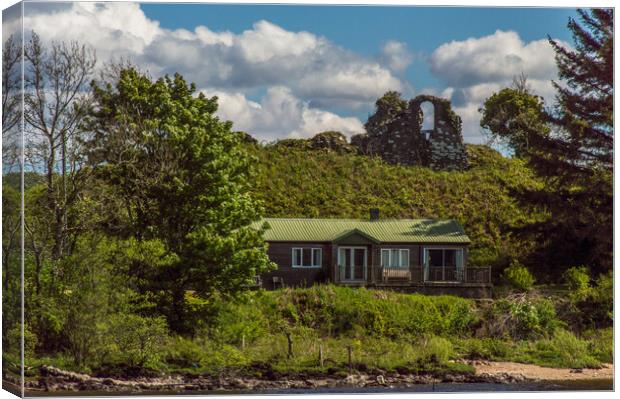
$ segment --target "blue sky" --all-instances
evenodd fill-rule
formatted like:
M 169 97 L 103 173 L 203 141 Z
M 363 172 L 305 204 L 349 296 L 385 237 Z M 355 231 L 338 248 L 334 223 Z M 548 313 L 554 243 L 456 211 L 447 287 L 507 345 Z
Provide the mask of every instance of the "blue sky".
M 374 101 L 388 90 L 398 90 L 406 99 L 425 92 L 451 99 L 454 110 L 463 118 L 463 133 L 466 141 L 477 143 L 487 140 L 479 125 L 479 108 L 487 97 L 511 83 L 514 75 L 527 74 L 531 89 L 552 103 L 554 94 L 550 81 L 557 78 L 553 51 L 546 41 L 548 35 L 569 45 L 572 41 L 566 26 L 569 17 L 576 17 L 576 10 L 569 8 L 495 8 L 461 7 L 218 5 L 208 4 L 70 3 L 52 4 L 26 3 L 24 25 L 37 31 L 44 40 L 77 40 L 91 45 L 96 51 L 101 65 L 111 59 L 128 58 L 154 76 L 179 72 L 206 94 L 219 96 L 220 117 L 233 121 L 236 128 L 268 141 L 289 137 L 309 137 L 323 130 L 339 130 L 349 136 L 363 131 L 363 124 L 374 107 Z M 12 29 L 6 15 L 2 30 Z

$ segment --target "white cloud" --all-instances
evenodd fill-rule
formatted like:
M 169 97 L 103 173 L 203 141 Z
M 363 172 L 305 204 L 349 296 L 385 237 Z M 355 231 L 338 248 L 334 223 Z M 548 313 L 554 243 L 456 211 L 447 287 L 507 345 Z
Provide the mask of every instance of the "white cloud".
M 494 34 L 479 38 L 472 38 L 462 41 L 453 41 L 442 45 L 433 52 L 430 58 L 431 70 L 449 85 L 457 87 L 464 87 L 485 82 L 503 82 L 523 73 L 532 79 L 553 78 L 557 75 L 553 49 L 545 39 L 524 43 L 516 32 L 498 30 Z
M 37 12 L 37 3 L 30 3 L 24 15 L 24 25 L 29 30 L 34 30 L 44 40 L 76 40 L 82 42 L 86 42 L 95 48 L 100 60 L 109 60 L 112 56 L 119 57 L 133 56 L 139 54 L 163 32 L 158 23 L 147 18 L 141 10 L 138 3 L 80 3 L 72 3 L 72 7 L 56 9 L 48 13 Z
M 211 88 L 222 95 L 221 111 L 239 128 L 266 138 L 293 136 L 303 137 L 327 129 L 341 130 L 348 134 L 364 130 L 358 118 L 344 118 L 323 109 L 329 107 L 371 110 L 375 100 L 388 90 L 406 90 L 410 87 L 393 73 L 408 65 L 408 51 L 402 43 L 390 42 L 383 47 L 389 58 L 388 65 L 371 58 L 366 58 L 334 44 L 324 37 L 306 31 L 291 31 L 265 20 L 258 21 L 244 32 L 214 31 L 205 26 L 199 26 L 194 29 L 166 29 L 147 17 L 137 3 L 80 3 L 60 8 L 47 9 L 43 6 L 31 2 L 24 23 L 39 34 L 43 40 L 75 40 L 92 45 L 96 50 L 100 65 L 112 59 L 129 59 L 155 77 L 178 72 L 199 87 Z M 267 90 L 267 94 L 258 103 L 247 100 L 244 93 L 257 90 Z
M 25 24 L 35 30 L 44 40 L 77 40 L 91 44 L 97 51 L 100 60 L 125 57 L 146 68 L 154 75 L 178 72 L 201 87 L 215 87 L 225 90 L 242 90 L 281 85 L 289 87 L 295 95 L 305 100 L 321 102 L 334 101 L 349 105 L 370 104 L 386 91 L 403 89 L 403 84 L 387 67 L 337 46 L 327 39 L 305 31 L 293 32 L 265 20 L 258 21 L 249 29 L 237 34 L 228 31 L 216 32 L 204 26 L 198 26 L 192 31 L 185 29 L 170 30 L 160 27 L 158 22 L 148 19 L 137 3 L 73 3 L 71 7 L 49 13 L 31 12 L 26 16 Z
M 407 47 L 406 43 L 391 40 L 382 45 L 380 60 L 392 70 L 396 72 L 402 72 L 413 62 L 413 55 Z
M 284 138 L 307 138 L 326 130 L 337 130 L 348 136 L 365 131 L 362 123 L 356 117 L 342 117 L 330 112 L 311 107 L 305 102 L 295 97 L 289 88 L 276 86 L 268 89 L 265 95 L 257 102 L 249 100 L 243 93 L 207 89 L 202 91 L 208 96 L 218 95 L 219 108 L 217 113 L 220 118 L 234 122 L 234 129 L 251 132 L 256 139 L 269 141 Z
M 483 105 L 484 101 L 494 93 L 512 85 L 513 78 L 524 73 L 531 91 L 535 94 L 543 97 L 547 104 L 552 104 L 555 92 L 550 80 L 557 79 L 557 70 L 554 51 L 546 39 L 536 40 L 525 44 L 516 32 L 498 30 L 492 35 L 460 41 L 453 41 L 439 46 L 432 54 L 429 61 L 432 70 L 447 86 L 442 96 L 451 99 L 454 111 L 463 119 L 463 133 L 465 141 L 477 143 L 484 142 L 486 138 L 479 124 L 481 116 L 479 110 Z M 568 46 L 565 42 L 560 44 Z

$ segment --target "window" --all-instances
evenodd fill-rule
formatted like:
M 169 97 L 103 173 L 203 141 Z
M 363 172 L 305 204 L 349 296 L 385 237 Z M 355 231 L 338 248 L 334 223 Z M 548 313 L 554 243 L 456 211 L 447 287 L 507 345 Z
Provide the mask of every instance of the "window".
M 322 267 L 322 248 L 292 248 L 292 267 Z
M 447 267 L 462 268 L 462 260 L 463 254 L 461 249 L 427 249 L 427 255 L 428 265 L 432 267 L 440 267 L 444 266 Z
M 381 263 L 383 267 L 405 268 L 409 267 L 409 249 L 381 249 Z

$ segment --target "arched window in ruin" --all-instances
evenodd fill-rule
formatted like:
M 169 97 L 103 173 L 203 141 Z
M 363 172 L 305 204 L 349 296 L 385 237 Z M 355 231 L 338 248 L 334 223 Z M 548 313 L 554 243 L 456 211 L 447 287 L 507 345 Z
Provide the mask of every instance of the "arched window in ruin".
M 428 140 L 430 134 L 435 128 L 435 108 L 433 103 L 429 101 L 425 101 L 420 104 L 420 108 L 422 112 L 423 116 L 421 127 L 421 133 L 423 133 Z

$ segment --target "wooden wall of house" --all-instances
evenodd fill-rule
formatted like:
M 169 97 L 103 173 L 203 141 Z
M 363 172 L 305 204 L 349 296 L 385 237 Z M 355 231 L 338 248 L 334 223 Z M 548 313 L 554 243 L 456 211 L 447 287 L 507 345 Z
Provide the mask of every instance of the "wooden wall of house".
M 267 289 L 274 289 L 274 284 L 273 277 L 278 277 L 282 279 L 285 286 L 292 286 L 299 287 L 310 286 L 315 283 L 326 282 L 329 278 L 329 272 L 332 259 L 331 243 L 286 242 L 269 242 L 268 255 L 271 260 L 278 265 L 277 270 L 261 275 L 262 286 Z M 292 248 L 322 248 L 322 268 L 314 268 L 292 267 Z
M 337 245 L 330 242 L 313 243 L 303 242 L 269 242 L 268 253 L 269 259 L 278 265 L 277 270 L 261 275 L 262 287 L 268 289 L 280 288 L 274 285 L 274 277 L 279 277 L 285 286 L 301 287 L 310 286 L 315 283 L 333 282 L 338 280 L 338 270 L 334 267 L 337 262 Z M 376 268 L 381 264 L 381 249 L 409 249 L 410 267 L 422 266 L 422 248 L 427 247 L 456 248 L 464 248 L 464 264 L 467 265 L 467 245 L 443 244 L 417 244 L 391 243 L 373 244 L 348 242 L 343 246 L 365 246 L 368 250 L 368 282 L 375 281 Z M 292 267 L 292 248 L 322 248 L 322 268 Z

